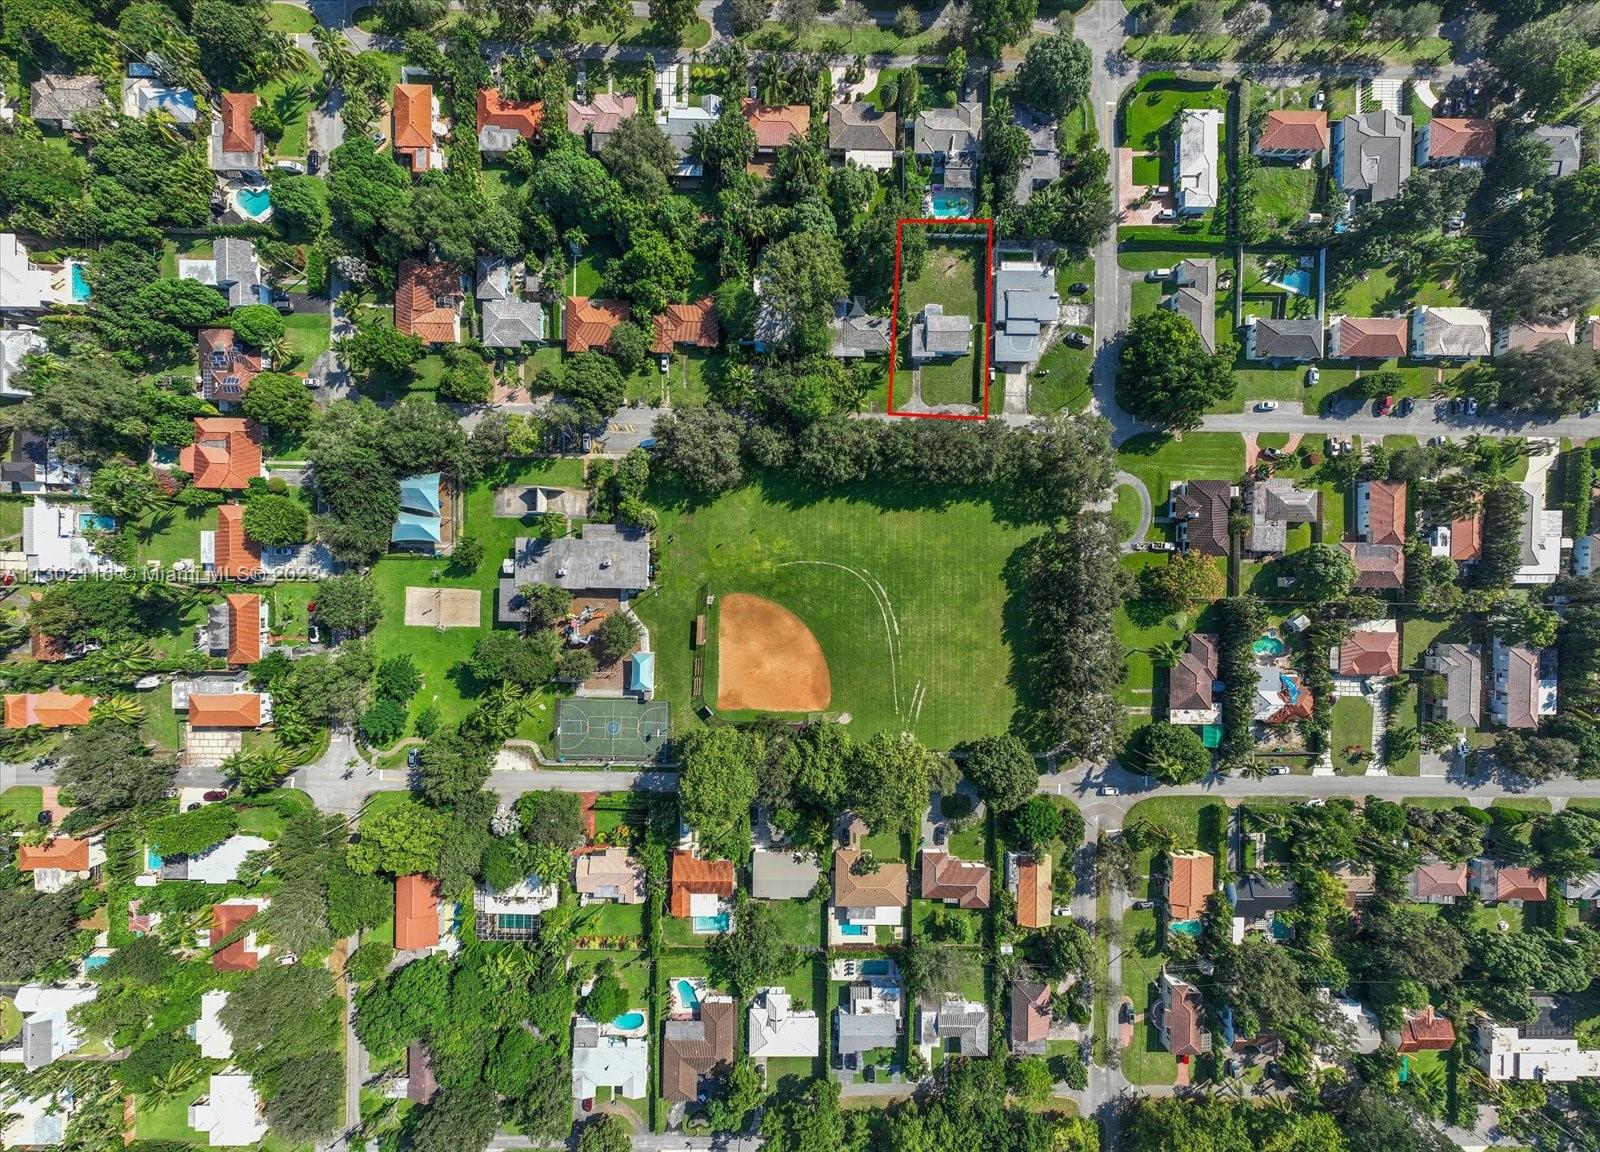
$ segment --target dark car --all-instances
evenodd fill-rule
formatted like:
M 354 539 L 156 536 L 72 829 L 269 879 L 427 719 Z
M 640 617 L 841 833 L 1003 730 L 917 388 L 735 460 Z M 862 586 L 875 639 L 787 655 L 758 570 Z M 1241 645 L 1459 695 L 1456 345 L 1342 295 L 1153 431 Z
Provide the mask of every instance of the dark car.
M 1398 414 L 1401 416 L 1409 415 L 1415 408 L 1415 403 L 1413 398 L 1407 397 L 1402 399 L 1399 405 Z
M 1090 338 L 1086 334 L 1075 331 L 1068 331 L 1064 337 L 1065 342 L 1071 347 L 1080 348 L 1087 348 L 1090 343 Z
M 320 170 L 322 162 L 322 155 L 319 150 L 313 149 L 308 153 L 307 160 L 307 170 L 309 174 L 316 175 Z
M 294 310 L 294 304 L 290 294 L 279 288 L 274 287 L 269 290 L 269 302 L 281 314 L 292 314 Z
M 219 802 L 227 799 L 229 793 L 225 790 L 208 790 L 203 795 L 203 800 L 209 803 Z
M 1077 282 L 1070 285 L 1069 290 L 1069 294 L 1079 296 L 1087 294 L 1090 290 L 1090 285 L 1083 282 Z
M 418 747 L 411 747 L 407 753 L 407 767 L 414 770 L 420 766 L 421 754 L 421 749 Z

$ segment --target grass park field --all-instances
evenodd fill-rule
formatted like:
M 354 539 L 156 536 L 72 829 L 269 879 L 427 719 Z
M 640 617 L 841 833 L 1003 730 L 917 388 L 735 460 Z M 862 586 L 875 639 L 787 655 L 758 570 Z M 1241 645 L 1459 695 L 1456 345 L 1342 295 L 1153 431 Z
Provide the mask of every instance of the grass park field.
M 660 498 L 658 586 L 635 603 L 649 628 L 657 654 L 657 696 L 674 704 L 676 730 L 693 723 L 691 632 L 703 589 L 715 597 L 741 591 L 770 599 L 798 616 L 820 644 L 831 678 L 830 713 L 849 713 L 852 735 L 910 730 L 935 749 L 1006 729 L 1018 704 L 1014 653 L 1022 639 L 1020 551 L 1037 529 L 1001 523 L 990 504 L 869 483 L 825 496 L 785 478 L 765 476 L 709 504 L 685 507 Z M 707 650 L 705 696 L 715 697 L 715 635 Z

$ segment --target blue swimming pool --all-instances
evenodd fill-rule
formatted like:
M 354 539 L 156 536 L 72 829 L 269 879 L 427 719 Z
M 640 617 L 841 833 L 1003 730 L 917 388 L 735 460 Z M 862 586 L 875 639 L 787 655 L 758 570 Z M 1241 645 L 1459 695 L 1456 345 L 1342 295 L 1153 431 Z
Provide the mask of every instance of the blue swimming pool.
M 866 937 L 870 931 L 869 926 L 856 924 L 845 923 L 840 925 L 839 932 L 841 936 L 858 937 Z
M 1278 636 L 1270 635 L 1264 635 L 1252 644 L 1252 650 L 1255 654 L 1275 657 L 1283 655 L 1286 650 L 1286 645 Z
M 700 1001 L 696 987 L 689 979 L 679 979 L 676 983 L 676 988 L 679 999 L 684 1006 L 691 1009 L 698 1009 Z
M 79 532 L 98 531 L 108 532 L 116 529 L 116 521 L 112 517 L 90 513 L 79 513 Z
M 1173 934 L 1197 938 L 1201 935 L 1203 927 L 1202 922 L 1197 919 L 1171 921 L 1169 925 L 1169 931 Z
M 866 976 L 887 976 L 893 974 L 894 966 L 892 960 L 864 960 L 860 966 L 860 972 Z
M 1291 926 L 1275 917 L 1270 924 L 1269 931 L 1272 938 L 1281 942 L 1293 939 L 1294 933 Z
M 941 219 L 949 219 L 969 216 L 973 210 L 971 197 L 962 193 L 946 192 L 935 192 L 931 196 L 931 211 L 934 218 Z
M 692 916 L 693 931 L 698 934 L 714 934 L 725 933 L 729 930 L 731 922 L 730 913 L 724 911 L 711 916 Z
M 80 263 L 72 262 L 70 266 L 70 278 L 72 302 L 78 304 L 85 303 L 91 298 L 91 289 Z
M 84 958 L 83 964 L 85 971 L 93 971 L 103 967 L 108 963 L 111 958 L 109 954 L 92 954 Z
M 1312 276 L 1311 270 L 1306 268 L 1296 268 L 1268 281 L 1296 295 L 1307 296 L 1311 294 Z
M 163 865 L 163 858 L 152 849 L 147 848 L 146 855 L 146 866 L 148 871 L 158 871 Z
M 261 187 L 252 187 L 239 190 L 236 195 L 236 201 L 243 213 L 255 219 L 262 219 L 269 213 L 271 205 L 269 188 Z
M 622 1031 L 630 1031 L 635 1030 L 643 1026 L 645 1018 L 642 1012 L 630 1011 L 618 1016 L 610 1022 L 612 1027 Z

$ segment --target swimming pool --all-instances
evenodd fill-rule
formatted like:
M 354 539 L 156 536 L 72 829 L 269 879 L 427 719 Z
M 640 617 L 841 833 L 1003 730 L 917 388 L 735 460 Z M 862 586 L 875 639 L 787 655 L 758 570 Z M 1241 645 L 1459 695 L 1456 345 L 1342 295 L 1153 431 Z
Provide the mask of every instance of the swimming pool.
M 931 213 L 934 218 L 941 219 L 959 218 L 969 216 L 972 211 L 972 200 L 967 194 L 944 192 L 931 193 Z
M 1286 650 L 1286 646 L 1280 638 L 1274 635 L 1264 635 L 1252 644 L 1252 652 L 1259 656 L 1269 656 L 1274 657 L 1283 655 Z
M 85 971 L 93 971 L 105 966 L 109 961 L 111 957 L 109 953 L 92 953 L 84 958 L 83 965 Z
M 80 513 L 78 526 L 80 532 L 98 531 L 113 531 L 116 527 L 116 522 L 112 517 L 90 513 Z
M 870 930 L 868 925 L 846 923 L 842 923 L 839 928 L 839 934 L 842 936 L 859 937 L 865 937 L 869 935 Z
M 636 1011 L 630 1011 L 618 1016 L 611 1021 L 611 1026 L 620 1031 L 632 1031 L 644 1026 L 645 1018 L 642 1012 Z
M 1296 295 L 1307 296 L 1311 294 L 1312 275 L 1310 269 L 1302 268 L 1295 268 L 1267 281 Z
M 1294 935 L 1293 928 L 1286 923 L 1274 917 L 1269 926 L 1269 933 L 1273 939 L 1282 942 L 1292 940 Z
M 893 962 L 885 959 L 863 961 L 860 966 L 860 972 L 867 976 L 888 976 L 893 974 L 895 970 Z
M 1188 919 L 1169 922 L 1169 933 L 1190 937 L 1197 938 L 1201 935 L 1203 927 L 1201 921 L 1197 919 Z
M 253 220 L 264 221 L 271 216 L 271 205 L 269 188 L 264 187 L 246 187 L 236 191 L 234 195 L 235 203 L 240 213 Z
M 678 998 L 685 1007 L 692 1010 L 698 1010 L 700 1003 L 700 999 L 694 983 L 686 979 L 679 979 L 676 983 L 676 989 Z
M 693 931 L 698 934 L 716 934 L 725 933 L 729 930 L 731 922 L 730 913 L 723 911 L 711 916 L 692 916 Z
M 91 298 L 91 289 L 84 273 L 82 264 L 76 261 L 69 262 L 71 298 L 73 303 L 78 304 L 86 303 Z
M 147 848 L 146 855 L 146 865 L 147 871 L 159 871 L 163 865 L 163 858 L 152 849 Z

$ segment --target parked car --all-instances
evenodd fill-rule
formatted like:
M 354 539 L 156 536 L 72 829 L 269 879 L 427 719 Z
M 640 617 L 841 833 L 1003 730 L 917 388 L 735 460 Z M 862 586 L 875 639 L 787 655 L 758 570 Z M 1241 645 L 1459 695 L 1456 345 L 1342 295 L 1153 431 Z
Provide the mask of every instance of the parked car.
M 1073 330 L 1069 330 L 1064 337 L 1065 343 L 1072 347 L 1079 348 L 1088 348 L 1091 342 L 1090 337 L 1084 333 Z
M 1254 407 L 1257 412 L 1269 412 L 1276 411 L 1278 407 L 1278 402 L 1270 400 L 1263 400 L 1256 403 Z
M 275 169 L 295 174 L 306 174 L 306 169 L 305 165 L 298 161 L 290 159 L 282 159 L 277 161 L 273 164 Z
M 1136 910 L 1147 910 L 1154 908 L 1154 901 L 1149 899 L 1139 899 L 1132 902 L 1131 907 Z
M 416 769 L 420 767 L 421 757 L 421 748 L 417 747 L 410 747 L 407 752 L 407 767 L 410 769 Z
M 1279 459 L 1282 454 L 1278 449 L 1271 447 L 1260 448 L 1259 454 L 1262 458 L 1275 461 Z
M 1308 387 L 1314 387 L 1320 382 L 1320 371 L 1318 367 L 1314 366 L 1309 366 L 1306 372 L 1305 379 L 1305 385 Z
M 322 155 L 320 151 L 313 149 L 308 153 L 307 162 L 307 167 L 308 173 L 314 175 L 318 174 L 321 168 L 322 160 Z
M 1070 906 L 1066 905 L 1056 905 L 1052 907 L 1052 916 L 1057 917 L 1071 917 L 1072 913 Z
M 1170 187 L 1158 185 L 1151 189 L 1151 194 L 1156 197 L 1163 197 L 1170 194 Z
M 1277 776 L 1286 775 L 1290 773 L 1289 767 L 1284 765 L 1272 765 L 1269 770 L 1269 775 Z
M 1405 397 L 1400 402 L 1398 412 L 1399 416 L 1405 416 L 1411 414 L 1415 407 L 1415 402 L 1413 398 L 1409 397 Z
M 1148 550 L 1154 552 L 1175 552 L 1177 547 L 1176 544 L 1170 541 L 1152 541 L 1147 546 Z
M 291 295 L 281 288 L 271 287 L 268 291 L 268 302 L 281 314 L 287 315 L 293 313 L 294 305 Z
M 1086 295 L 1090 290 L 1090 285 L 1085 282 L 1076 282 L 1069 286 L 1069 294 L 1076 296 Z
M 1133 1024 L 1135 1015 L 1132 1003 L 1124 999 L 1119 1008 L 1118 1020 L 1122 1024 Z
M 219 802 L 227 799 L 229 793 L 225 790 L 208 790 L 203 795 L 203 800 L 212 803 Z
M 662 354 L 659 358 L 659 369 L 661 373 L 665 374 L 669 372 L 670 368 L 670 354 Z
M 1099 790 L 1099 795 L 1112 797 L 1121 795 L 1120 789 L 1109 785 L 1102 785 Z
M 1393 408 L 1395 401 L 1394 395 L 1386 395 L 1375 401 L 1375 415 L 1382 416 L 1388 415 Z
M 1157 213 L 1154 219 L 1158 222 L 1171 222 L 1176 221 L 1177 217 L 1176 211 L 1169 209 L 1163 209 Z
M 585 432 L 582 436 L 581 444 L 582 452 L 586 454 L 590 452 L 593 444 L 593 439 L 590 433 Z
M 1477 415 L 1478 409 L 1478 405 L 1476 399 L 1470 397 L 1465 400 L 1465 414 L 1469 416 L 1473 416 Z
M 1152 269 L 1146 272 L 1145 277 L 1145 282 L 1157 282 L 1165 280 L 1169 278 L 1173 275 L 1173 269 L 1169 267 Z

